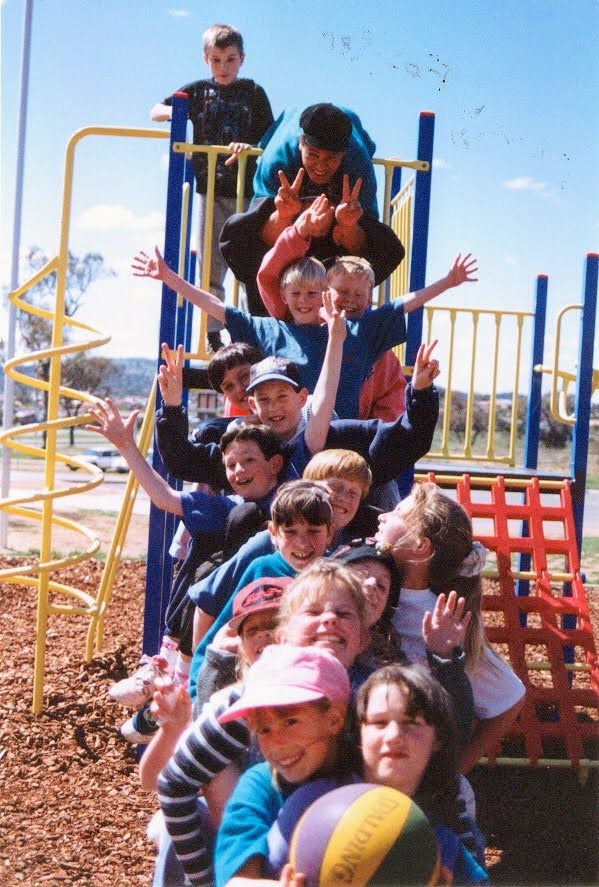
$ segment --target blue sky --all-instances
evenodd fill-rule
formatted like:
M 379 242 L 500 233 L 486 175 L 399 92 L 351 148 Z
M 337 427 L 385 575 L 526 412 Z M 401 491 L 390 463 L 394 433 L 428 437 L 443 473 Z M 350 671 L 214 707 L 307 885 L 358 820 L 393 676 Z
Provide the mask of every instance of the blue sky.
M 156 128 L 149 120 L 149 107 L 185 83 L 207 75 L 201 52 L 201 31 L 215 21 L 229 21 L 243 31 L 247 56 L 242 72 L 266 87 L 276 117 L 286 105 L 327 100 L 354 107 L 377 144 L 377 156 L 415 157 L 419 111 L 430 110 L 437 114 L 427 281 L 443 276 L 457 251 L 470 251 L 480 259 L 479 283 L 442 296 L 438 304 L 531 309 L 537 273 L 549 274 L 548 346 L 552 341 L 555 316 L 562 305 L 581 301 L 584 254 L 598 249 L 599 192 L 598 181 L 599 4 L 593 0 L 478 0 L 380 0 L 376 5 L 348 0 L 283 0 L 165 3 L 155 0 L 34 0 L 33 27 L 21 248 L 36 244 L 52 255 L 58 246 L 64 151 L 72 132 L 89 124 Z M 77 153 L 71 247 L 75 253 L 100 251 L 118 276 L 93 286 L 79 316 L 113 335 L 109 355 L 156 355 L 160 288 L 128 274 L 133 252 L 163 241 L 166 171 L 165 142 L 89 139 Z M 9 281 L 20 65 L 24 0 L 3 0 L 2 5 L 2 245 L 0 249 L 0 285 Z M 575 317 L 564 331 L 564 358 L 573 367 L 578 326 Z

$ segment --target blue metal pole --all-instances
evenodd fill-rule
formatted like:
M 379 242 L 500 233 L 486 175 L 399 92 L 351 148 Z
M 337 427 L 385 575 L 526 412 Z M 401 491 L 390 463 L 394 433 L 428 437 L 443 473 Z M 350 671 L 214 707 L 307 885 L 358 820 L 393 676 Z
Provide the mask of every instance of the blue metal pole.
M 425 287 L 430 207 L 435 115 L 428 111 L 420 112 L 417 159 L 430 162 L 429 172 L 416 172 L 411 260 L 409 288 L 411 292 Z M 420 308 L 408 315 L 405 357 L 406 365 L 413 367 L 422 338 L 423 318 L 423 308 Z M 414 468 L 405 471 L 398 479 L 399 492 L 402 498 L 408 495 L 414 481 Z
M 159 650 L 164 624 L 164 618 L 169 599 L 172 577 L 172 562 L 168 552 L 175 528 L 175 517 L 152 505 L 150 511 L 146 580 L 146 592 L 144 618 L 143 652 L 154 655 Z M 173 152 L 172 147 L 174 142 L 184 142 L 186 138 L 188 97 L 186 93 L 174 93 L 173 100 L 171 127 L 164 252 L 165 262 L 172 268 L 178 268 L 182 188 L 185 177 L 185 155 Z M 163 341 L 173 347 L 176 343 L 177 307 L 177 294 L 163 283 L 157 367 L 161 363 L 160 350 Z M 181 489 L 181 482 L 167 475 L 156 445 L 153 451 L 153 467 L 174 486 Z M 156 410 L 162 405 L 159 389 L 156 395 Z
M 412 292 L 425 286 L 431 190 L 435 115 L 427 110 L 420 113 L 417 159 L 430 162 L 429 172 L 416 172 L 416 179 L 414 205 L 413 236 L 410 277 L 410 291 Z M 423 307 L 409 314 L 406 350 L 406 365 L 413 365 L 422 339 L 423 317 Z
M 538 458 L 542 397 L 542 373 L 534 371 L 534 367 L 543 363 L 548 283 L 548 275 L 538 275 L 536 283 L 536 297 L 531 354 L 531 362 L 529 392 L 527 408 L 524 448 L 524 467 L 531 469 L 536 469 L 538 465 Z M 530 568 L 531 556 L 527 553 L 520 553 L 518 560 L 518 570 L 527 572 Z M 516 595 L 527 595 L 529 591 L 529 580 L 518 579 L 516 585 Z M 528 522 L 524 521 L 521 528 L 522 537 L 527 537 L 529 533 Z M 521 625 L 526 625 L 526 614 L 520 614 Z
M 578 549 L 581 555 L 588 453 L 591 409 L 594 340 L 595 336 L 597 299 L 599 253 L 589 253 L 586 257 L 583 302 L 583 310 L 581 315 L 575 407 L 576 423 L 574 427 L 571 463 L 573 509 Z

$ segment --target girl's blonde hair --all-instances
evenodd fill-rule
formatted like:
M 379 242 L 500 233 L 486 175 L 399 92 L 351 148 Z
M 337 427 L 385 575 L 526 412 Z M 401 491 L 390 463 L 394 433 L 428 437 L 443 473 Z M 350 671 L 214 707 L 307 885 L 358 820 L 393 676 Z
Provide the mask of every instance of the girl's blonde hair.
M 465 648 L 466 658 L 469 664 L 477 662 L 487 644 L 481 612 L 482 596 L 481 574 L 469 577 L 460 575 L 460 568 L 472 550 L 473 540 L 472 524 L 469 516 L 460 504 L 446 495 L 433 483 L 416 483 L 412 489 L 413 508 L 406 517 L 408 532 L 392 548 L 395 561 L 400 568 L 402 561 L 401 550 L 404 542 L 426 537 L 431 543 L 431 553 L 428 565 L 428 577 L 431 590 L 437 594 L 455 591 L 466 600 L 466 609 L 472 613 L 466 636 Z
M 362 628 L 367 630 L 367 594 L 362 585 L 362 577 L 355 571 L 341 563 L 325 558 L 320 558 L 315 561 L 298 575 L 284 591 L 279 609 L 279 626 L 285 626 L 305 600 L 314 601 L 332 585 L 344 587 L 356 608 Z
M 344 449 L 328 449 L 323 450 L 312 457 L 303 472 L 303 478 L 307 480 L 320 481 L 326 480 L 332 477 L 354 481 L 362 487 L 363 493 L 362 498 L 366 497 L 372 482 L 372 472 L 363 457 L 353 451 Z
M 294 285 L 315 283 L 324 291 L 327 287 L 327 276 L 325 267 L 319 260 L 313 257 L 305 257 L 287 266 L 282 272 L 279 285 L 281 289 Z

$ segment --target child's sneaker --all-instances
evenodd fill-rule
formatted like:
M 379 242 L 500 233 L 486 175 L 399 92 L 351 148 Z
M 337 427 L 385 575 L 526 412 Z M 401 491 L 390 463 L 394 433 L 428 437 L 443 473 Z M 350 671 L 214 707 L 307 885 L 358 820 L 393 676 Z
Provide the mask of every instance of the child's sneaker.
M 121 735 L 128 741 L 132 743 L 143 744 L 149 743 L 153 735 L 158 729 L 158 725 L 151 716 L 150 709 L 150 704 L 146 703 L 143 707 L 138 710 L 135 714 L 121 725 L 120 730 Z
M 161 808 L 154 813 L 154 814 L 148 824 L 146 830 L 147 839 L 158 846 L 162 835 L 165 829 L 164 822 L 164 818 Z
M 147 701 L 152 699 L 155 689 L 155 678 L 166 676 L 168 673 L 166 660 L 159 656 L 149 657 L 144 655 L 141 660 L 141 666 L 133 675 L 118 682 L 109 689 L 108 694 L 114 700 L 129 707 L 139 708 Z

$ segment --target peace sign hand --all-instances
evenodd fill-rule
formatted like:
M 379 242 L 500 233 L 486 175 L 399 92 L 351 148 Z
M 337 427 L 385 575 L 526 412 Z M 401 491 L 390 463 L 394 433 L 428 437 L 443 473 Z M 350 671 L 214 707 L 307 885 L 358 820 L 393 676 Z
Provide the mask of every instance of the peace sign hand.
M 359 202 L 359 196 L 362 184 L 362 178 L 358 178 L 352 188 L 350 189 L 349 178 L 347 174 L 343 175 L 342 195 L 341 203 L 336 207 L 335 216 L 337 224 L 343 227 L 355 227 L 363 214 L 362 208 Z
M 299 194 L 305 173 L 303 166 L 298 172 L 292 184 L 288 180 L 283 170 L 279 170 L 278 175 L 281 184 L 274 199 L 275 207 L 281 218 L 291 221 L 302 209 L 302 203 L 299 198 Z
M 412 386 L 413 390 L 422 390 L 431 386 L 434 380 L 440 373 L 438 360 L 430 358 L 433 350 L 439 341 L 435 340 L 429 345 L 421 344 L 418 351 L 414 367 L 412 378 Z

